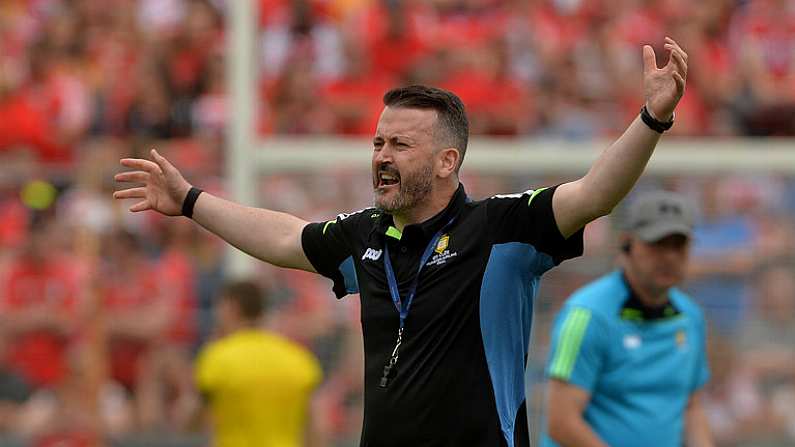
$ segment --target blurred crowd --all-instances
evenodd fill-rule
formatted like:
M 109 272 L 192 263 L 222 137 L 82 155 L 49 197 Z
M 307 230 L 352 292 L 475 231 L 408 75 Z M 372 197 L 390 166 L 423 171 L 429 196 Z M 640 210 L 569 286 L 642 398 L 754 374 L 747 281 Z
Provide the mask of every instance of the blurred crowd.
M 110 198 L 120 157 L 141 155 L 154 146 L 204 189 L 223 194 L 223 140 L 228 111 L 225 93 L 225 1 L 214 0 L 7 0 L 0 2 L 0 262 L 0 445 L 63 446 L 189 446 L 203 444 L 209 426 L 198 414 L 191 369 L 197 349 L 214 336 L 214 304 L 226 276 L 223 243 L 185 219 L 131 213 Z M 547 136 L 586 139 L 616 135 L 640 108 L 641 43 L 655 45 L 660 66 L 667 61 L 661 46 L 664 35 L 674 36 L 691 55 L 689 81 L 673 133 L 698 136 L 795 135 L 795 4 L 790 0 L 313 0 L 259 0 L 257 123 L 260 134 L 371 134 L 386 88 L 413 81 L 451 88 L 467 103 L 474 134 Z M 795 177 L 763 175 L 647 178 L 641 188 L 665 187 L 682 191 L 697 202 L 700 212 L 688 289 L 708 311 L 713 378 L 708 387 L 709 415 L 721 447 L 792 445 L 795 441 L 795 188 Z M 257 265 L 256 277 L 269 291 L 271 304 L 266 326 L 308 346 L 319 358 L 326 374 L 312 409 L 314 428 L 328 446 L 358 445 L 361 411 L 362 350 L 357 297 L 334 301 L 327 281 L 310 275 Z M 261 205 L 318 221 L 371 204 L 367 172 L 332 172 L 265 176 L 255 186 Z M 588 227 L 585 258 L 564 264 L 545 279 L 537 305 L 530 373 L 540 377 L 550 319 L 568 293 L 613 266 L 617 219 L 601 219 Z M 482 175 L 464 170 L 463 180 L 473 198 L 557 182 L 564 179 Z
M 394 85 L 423 82 L 457 91 L 467 105 L 475 134 L 504 135 L 546 135 L 573 138 L 613 136 L 637 113 L 641 102 L 641 44 L 655 46 L 660 67 L 668 61 L 662 46 L 664 35 L 674 36 L 690 54 L 689 82 L 674 133 L 697 136 L 766 135 L 795 135 L 795 7 L 790 0 L 452 0 L 259 0 L 257 63 L 258 130 L 263 134 L 369 134 L 377 117 L 383 92 Z M 50 160 L 68 159 L 84 137 L 103 135 L 143 138 L 219 137 L 229 114 L 224 88 L 225 18 L 227 3 L 221 0 L 8 0 L 0 3 L 0 114 L 0 148 L 28 145 Z

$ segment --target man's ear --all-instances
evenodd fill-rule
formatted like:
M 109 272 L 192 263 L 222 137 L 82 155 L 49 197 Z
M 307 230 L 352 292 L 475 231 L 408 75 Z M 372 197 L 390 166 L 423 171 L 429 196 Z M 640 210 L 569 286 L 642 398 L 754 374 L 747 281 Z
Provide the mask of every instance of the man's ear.
M 455 148 L 446 148 L 439 151 L 437 155 L 437 174 L 439 177 L 446 178 L 455 173 L 458 167 L 460 158 L 460 152 Z
M 619 246 L 621 252 L 626 255 L 630 255 L 632 248 L 632 237 L 628 234 L 621 234 L 619 241 L 620 245 Z

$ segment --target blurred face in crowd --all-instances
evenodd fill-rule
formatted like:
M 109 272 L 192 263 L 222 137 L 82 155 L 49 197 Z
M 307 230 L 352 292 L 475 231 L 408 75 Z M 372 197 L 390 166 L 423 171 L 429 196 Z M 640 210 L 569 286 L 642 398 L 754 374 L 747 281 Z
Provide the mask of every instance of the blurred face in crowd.
M 52 245 L 52 237 L 51 224 L 44 224 L 35 228 L 31 229 L 30 236 L 25 245 L 25 254 L 27 259 L 31 262 L 38 263 L 42 263 L 46 262 L 49 256 L 53 254 Z
M 630 236 L 630 250 L 625 255 L 625 271 L 634 281 L 636 286 L 643 288 L 645 292 L 653 296 L 657 296 L 664 293 L 670 288 L 680 283 L 684 280 L 689 254 L 689 248 L 690 242 L 687 236 L 680 234 L 672 234 L 653 242 L 647 242 L 635 236 Z
M 758 284 L 759 296 L 757 302 L 761 309 L 763 315 L 768 319 L 788 323 L 795 317 L 795 278 L 789 267 L 782 265 L 783 266 L 774 267 L 760 275 Z
M 7 335 L 0 329 L 0 370 L 2 370 L 4 365 L 6 361 L 7 349 Z
M 222 335 L 227 335 L 235 330 L 239 322 L 239 312 L 234 302 L 230 299 L 224 297 L 218 302 L 216 318 L 217 327 Z
M 427 198 L 432 193 L 435 174 L 435 158 L 436 152 L 434 134 L 437 118 L 436 111 L 432 110 L 395 107 L 386 107 L 379 120 L 373 143 L 372 169 L 375 206 L 393 214 L 410 210 Z

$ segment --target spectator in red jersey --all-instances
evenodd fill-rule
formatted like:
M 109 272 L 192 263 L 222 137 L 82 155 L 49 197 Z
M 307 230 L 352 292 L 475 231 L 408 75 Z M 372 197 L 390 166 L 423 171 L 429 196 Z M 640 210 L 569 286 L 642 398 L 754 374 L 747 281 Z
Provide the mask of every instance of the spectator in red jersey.
M 443 45 L 462 49 L 470 45 L 478 45 L 483 44 L 496 37 L 504 35 L 504 28 L 507 17 L 506 12 L 502 6 L 503 1 L 495 0 L 437 0 L 428 2 L 434 9 L 436 21 L 432 36 L 434 46 Z
M 181 382 L 178 373 L 191 371 L 184 350 L 175 349 L 174 344 L 182 335 L 180 330 L 182 326 L 181 297 L 163 275 L 158 264 L 147 258 L 140 237 L 122 230 L 118 230 L 107 235 L 104 242 L 107 261 L 102 274 L 103 286 L 102 299 L 107 328 L 110 377 L 125 387 L 134 399 L 138 426 L 144 429 L 154 429 L 176 424 L 171 397 L 176 396 L 176 401 L 184 397 L 184 392 L 191 386 L 181 383 L 191 375 L 183 375 Z
M 744 119 L 747 132 L 753 135 L 792 135 L 795 131 L 795 80 L 795 6 L 787 0 L 753 0 L 736 20 L 735 43 L 739 57 L 738 64 L 746 80 L 745 88 L 748 92 L 748 103 L 744 112 Z
M 97 447 L 106 445 L 103 441 L 104 436 L 115 437 L 128 433 L 132 427 L 132 418 L 127 397 L 119 386 L 105 381 L 103 375 L 96 375 L 92 369 L 102 365 L 91 365 L 88 358 L 77 350 L 70 351 L 66 379 L 54 389 L 34 394 L 29 400 L 18 417 L 19 425 L 16 430 L 28 443 L 32 447 Z
M 375 127 L 382 107 L 381 95 L 398 83 L 399 79 L 386 71 L 373 69 L 372 53 L 365 50 L 358 37 L 348 36 L 345 41 L 344 51 L 345 59 L 345 68 L 342 76 L 325 87 L 324 92 L 325 99 L 333 114 L 335 133 L 350 135 L 369 135 Z
M 4 323 L 12 344 L 9 355 L 9 361 L 13 368 L 21 373 L 33 387 L 51 387 L 57 385 L 64 377 L 66 371 L 65 356 L 68 345 L 75 331 L 79 284 L 71 260 L 62 253 L 54 252 L 51 242 L 53 223 L 43 219 L 31 228 L 29 239 L 21 254 L 13 260 L 7 273 L 0 286 L 0 312 L 4 317 Z
M 375 0 L 372 5 L 353 20 L 352 29 L 358 31 L 351 36 L 360 39 L 365 46 L 371 66 L 370 71 L 376 79 L 391 78 L 402 79 L 417 64 L 422 63 L 423 57 L 429 54 L 429 45 L 437 26 L 431 19 L 429 12 L 420 2 L 408 0 Z
M 13 253 L 10 249 L 17 249 L 26 242 L 28 235 L 28 230 L 29 210 L 24 205 L 17 194 L 18 188 L 7 185 L 3 185 L 0 189 L 0 253 L 0 263 Z M 3 157 L 4 166 L 8 169 L 13 169 L 12 165 L 7 164 L 9 157 Z M 18 151 L 18 154 L 23 154 L 23 151 Z
M 55 13 L 42 22 L 40 33 L 28 38 L 25 58 L 16 60 L 4 77 L 1 69 L 0 72 L 0 93 L 0 97 L 6 96 L 0 108 L 10 108 L 3 113 L 6 118 L 4 125 L 0 125 L 0 147 L 25 144 L 30 146 L 46 161 L 69 161 L 73 147 L 86 130 L 90 120 L 90 100 L 81 69 L 82 51 L 77 31 L 79 18 L 71 7 L 55 8 Z M 18 78 L 20 72 L 27 73 L 25 78 Z
M 56 129 L 48 114 L 44 103 L 36 100 L 30 87 L 25 87 L 27 80 L 18 76 L 23 64 L 17 64 L 16 69 L 12 66 L 11 61 L 6 60 L 0 54 L 0 114 L 3 118 L 0 122 L 0 151 L 6 151 L 16 149 L 29 150 L 37 156 L 41 161 L 63 161 L 69 159 L 69 151 L 56 141 Z M 38 56 L 40 60 L 44 56 Z M 35 54 L 30 57 L 36 58 Z
M 330 110 L 322 101 L 322 86 L 339 76 L 341 71 L 340 30 L 335 28 L 310 0 L 299 0 L 288 4 L 283 4 L 280 12 L 271 17 L 271 25 L 264 28 L 261 39 L 262 69 L 261 93 L 265 102 L 271 106 L 262 113 L 258 128 L 266 133 L 289 134 L 306 134 L 329 133 L 333 131 L 333 117 Z
M 31 391 L 29 386 L 21 375 L 11 369 L 7 363 L 8 343 L 8 339 L 2 328 L 0 328 L 0 436 L 4 433 L 15 432 L 18 428 L 19 423 L 18 419 L 24 405 L 30 396 Z
M 682 37 L 692 49 L 692 54 L 707 63 L 695 68 L 691 73 L 703 101 L 707 121 L 703 134 L 730 135 L 738 132 L 738 124 L 731 113 L 735 100 L 734 96 L 740 86 L 738 73 L 734 66 L 736 62 L 727 41 L 732 4 L 725 0 L 711 0 L 692 4 L 693 14 L 680 27 Z
M 127 112 L 126 125 L 126 130 L 134 135 L 156 139 L 164 139 L 178 137 L 181 131 L 172 110 L 173 97 L 168 85 L 155 63 L 143 63 L 137 67 L 138 73 L 135 87 L 140 92 L 131 105 Z
M 324 104 L 318 80 L 311 72 L 311 61 L 304 55 L 297 53 L 293 62 L 289 64 L 285 71 L 269 93 L 272 107 L 267 127 L 277 134 L 326 134 L 331 132 L 334 127 L 334 117 L 328 107 Z
M 212 54 L 222 48 L 220 44 L 223 42 L 220 27 L 221 18 L 213 7 L 205 1 L 194 1 L 187 4 L 183 28 L 157 53 L 162 59 L 162 65 L 166 75 L 166 82 L 173 97 L 170 110 L 174 121 L 174 136 L 183 137 L 190 135 L 192 130 L 191 107 L 200 94 L 203 73 L 207 71 L 209 60 Z
M 207 62 L 207 69 L 202 73 L 201 92 L 192 106 L 191 117 L 194 134 L 211 140 L 218 141 L 223 137 L 230 111 L 226 95 L 226 86 L 224 58 L 219 54 L 215 54 Z
M 510 68 L 506 46 L 502 39 L 496 38 L 480 45 L 459 51 L 458 56 L 460 63 L 449 78 L 442 83 L 443 87 L 457 93 L 465 104 L 472 119 L 472 132 L 487 135 L 516 135 L 524 133 L 536 124 L 535 112 L 529 93 L 523 84 L 510 76 Z
M 175 349 L 183 351 L 182 356 L 186 357 L 188 351 L 196 341 L 196 317 L 197 304 L 196 289 L 197 277 L 193 254 L 196 250 L 200 236 L 198 230 L 188 222 L 180 222 L 179 224 L 160 229 L 161 238 L 159 245 L 163 248 L 156 262 L 158 278 L 166 292 L 176 314 L 172 319 L 167 334 L 168 343 Z M 193 385 L 189 380 L 184 385 L 189 388 Z
M 341 30 L 331 23 L 320 8 L 312 0 L 296 0 L 290 2 L 286 2 L 277 10 L 262 32 L 260 45 L 261 51 L 262 72 L 267 89 L 287 71 L 291 70 L 291 66 L 297 59 L 306 64 L 302 69 L 309 70 L 309 75 L 318 82 L 327 82 L 338 77 L 342 69 L 341 38 Z

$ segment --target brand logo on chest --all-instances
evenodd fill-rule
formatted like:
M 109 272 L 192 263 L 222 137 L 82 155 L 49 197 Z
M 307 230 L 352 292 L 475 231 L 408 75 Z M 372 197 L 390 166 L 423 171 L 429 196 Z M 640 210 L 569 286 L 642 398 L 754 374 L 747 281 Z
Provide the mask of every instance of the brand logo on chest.
M 361 259 L 362 260 L 370 260 L 375 261 L 379 260 L 382 255 L 383 250 L 379 249 L 378 250 L 371 248 L 367 248 Z
M 624 347 L 628 350 L 634 350 L 640 348 L 642 344 L 642 340 L 640 336 L 636 334 L 628 334 L 624 336 L 623 343 Z

